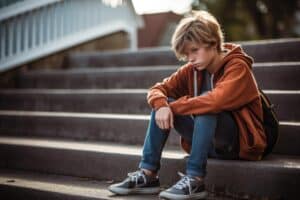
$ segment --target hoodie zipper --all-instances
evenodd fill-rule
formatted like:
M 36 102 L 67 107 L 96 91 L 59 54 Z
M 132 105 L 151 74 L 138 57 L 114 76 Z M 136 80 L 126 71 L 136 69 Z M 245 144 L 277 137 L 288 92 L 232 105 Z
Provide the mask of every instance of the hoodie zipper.
M 213 83 L 214 75 L 214 74 L 212 74 L 211 77 L 210 82 L 211 80 L 211 91 L 214 87 Z
M 197 70 L 194 69 L 194 97 L 198 96 L 197 92 L 198 93 L 197 75 Z

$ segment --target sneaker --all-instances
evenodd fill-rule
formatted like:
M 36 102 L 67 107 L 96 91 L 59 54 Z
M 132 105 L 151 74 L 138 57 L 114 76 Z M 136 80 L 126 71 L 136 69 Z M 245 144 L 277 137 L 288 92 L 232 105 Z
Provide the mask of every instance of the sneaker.
M 174 185 L 170 188 L 166 190 L 161 192 L 158 197 L 165 199 L 180 200 L 202 199 L 206 198 L 208 194 L 205 190 L 205 186 L 203 182 L 198 180 L 197 179 L 190 176 L 179 173 L 181 177 L 181 179 Z
M 160 184 L 159 179 L 160 178 L 156 177 L 147 176 L 142 170 L 131 173 L 128 173 L 128 177 L 123 181 L 109 186 L 108 190 L 112 192 L 113 193 L 121 195 L 136 194 L 156 194 L 160 192 Z

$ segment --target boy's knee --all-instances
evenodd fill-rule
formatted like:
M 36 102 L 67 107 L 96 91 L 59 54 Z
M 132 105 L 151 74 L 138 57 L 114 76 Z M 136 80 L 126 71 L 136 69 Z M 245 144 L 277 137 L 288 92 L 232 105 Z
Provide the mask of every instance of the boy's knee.
M 203 114 L 201 115 L 194 115 L 194 121 L 209 120 L 217 119 L 217 115 L 215 114 Z

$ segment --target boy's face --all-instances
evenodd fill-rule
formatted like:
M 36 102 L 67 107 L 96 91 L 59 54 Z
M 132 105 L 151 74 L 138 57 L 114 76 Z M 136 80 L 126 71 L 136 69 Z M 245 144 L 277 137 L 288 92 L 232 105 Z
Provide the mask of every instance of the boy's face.
M 197 70 L 201 70 L 206 69 L 213 60 L 217 54 L 217 50 L 214 48 L 206 46 L 208 45 L 202 44 L 198 44 L 190 42 L 187 42 L 184 49 L 184 54 L 186 57 L 188 62 L 194 66 Z

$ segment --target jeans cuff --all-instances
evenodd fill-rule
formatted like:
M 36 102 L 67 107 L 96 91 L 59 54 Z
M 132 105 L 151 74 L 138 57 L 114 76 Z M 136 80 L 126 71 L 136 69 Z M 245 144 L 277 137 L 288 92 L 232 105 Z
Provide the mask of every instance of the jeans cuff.
M 139 167 L 141 169 L 145 169 L 149 170 L 153 172 L 157 172 L 159 169 L 157 166 L 149 164 L 144 162 L 140 162 Z
M 186 175 L 194 177 L 196 176 L 199 177 L 205 177 L 206 175 L 206 173 L 204 172 L 200 172 L 196 170 L 191 169 L 187 169 L 186 171 Z

